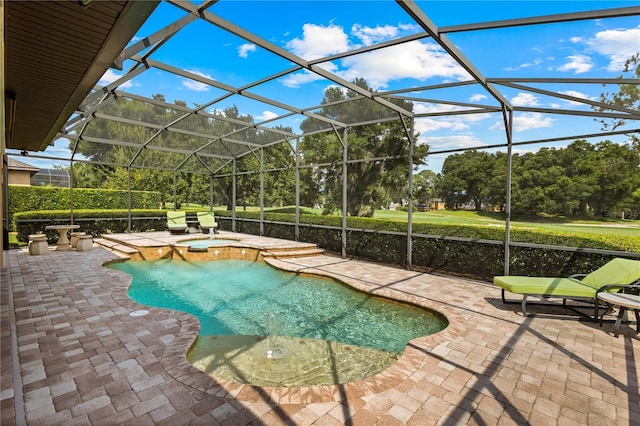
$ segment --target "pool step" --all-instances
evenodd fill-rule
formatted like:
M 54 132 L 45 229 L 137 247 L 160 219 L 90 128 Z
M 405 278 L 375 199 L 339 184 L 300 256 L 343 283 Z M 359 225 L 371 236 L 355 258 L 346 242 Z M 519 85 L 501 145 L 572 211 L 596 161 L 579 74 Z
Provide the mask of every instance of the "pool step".
M 294 248 L 271 250 L 262 252 L 262 257 L 277 258 L 295 258 L 316 256 L 324 254 L 326 250 L 315 247 L 315 248 L 302 247 L 304 248 Z
M 93 240 L 94 242 L 114 252 L 119 255 L 127 257 L 138 253 L 139 251 L 131 246 L 122 244 L 118 242 L 110 240 L 106 238 L 98 238 Z

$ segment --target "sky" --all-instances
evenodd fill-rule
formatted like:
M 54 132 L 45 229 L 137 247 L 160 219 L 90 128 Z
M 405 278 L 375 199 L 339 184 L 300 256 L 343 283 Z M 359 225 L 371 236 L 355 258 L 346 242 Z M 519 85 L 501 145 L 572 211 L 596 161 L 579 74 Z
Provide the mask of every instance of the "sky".
M 460 55 L 472 64 L 481 76 L 488 78 L 615 78 L 623 75 L 624 61 L 640 51 L 640 16 L 465 32 L 453 32 L 446 35 Z M 208 9 L 210 13 L 254 33 L 279 48 L 308 60 L 318 59 L 422 32 L 422 28 L 394 1 L 254 1 L 222 0 Z M 195 20 L 150 55 L 152 59 L 238 89 L 290 68 L 293 64 L 242 38 L 229 33 L 207 22 Z M 429 37 L 385 48 L 365 54 L 322 62 L 317 65 L 349 82 L 360 76 L 376 91 L 381 92 L 469 80 L 469 73 Z M 416 1 L 433 25 L 444 28 L 472 23 L 523 18 L 533 16 L 637 6 L 637 1 L 457 1 Z M 235 105 L 242 114 L 250 114 L 257 123 L 283 115 L 287 110 L 234 95 L 226 98 L 224 90 L 153 67 L 120 86 L 119 90 L 148 97 L 161 92 L 169 103 L 185 101 L 190 108 L 224 97 L 210 108 L 220 111 Z M 433 152 L 505 143 L 505 132 L 501 113 L 486 113 L 416 119 L 415 129 L 420 135 L 417 143 L 429 144 Z M 578 117 L 532 112 L 515 113 L 513 141 L 518 142 L 599 132 L 601 126 L 591 117 Z M 325 90 L 332 82 L 306 70 L 287 74 L 268 83 L 248 89 L 253 94 L 269 97 L 296 108 L 306 108 L 320 104 Z M 476 84 L 451 89 L 408 92 L 412 96 L 445 102 L 415 101 L 415 113 L 452 111 L 466 108 L 445 103 L 452 102 L 495 106 L 500 105 L 485 88 Z M 589 105 L 516 88 L 499 86 L 499 90 L 513 106 L 590 110 Z M 169 3 L 161 3 L 129 45 L 186 16 L 184 11 Z M 616 86 L 582 84 L 529 84 L 537 88 L 582 99 L 598 100 L 603 90 L 616 91 Z M 123 71 L 108 69 L 98 86 L 113 83 L 131 68 L 132 61 L 125 61 Z M 60 140 L 47 150 L 47 154 L 68 157 L 67 140 Z M 301 118 L 296 117 L 265 124 L 290 126 L 298 133 Z M 427 168 L 438 172 L 446 155 L 433 155 Z M 526 145 L 514 151 L 537 150 L 540 145 Z M 609 137 L 613 142 L 626 143 L 628 137 Z M 30 164 L 40 167 L 36 159 L 30 159 Z M 639 128 L 637 120 L 628 128 Z

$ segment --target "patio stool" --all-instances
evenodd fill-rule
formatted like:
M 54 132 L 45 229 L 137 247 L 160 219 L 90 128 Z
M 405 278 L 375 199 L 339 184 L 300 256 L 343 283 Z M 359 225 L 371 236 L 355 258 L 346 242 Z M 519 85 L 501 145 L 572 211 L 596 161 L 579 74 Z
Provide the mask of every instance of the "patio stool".
M 86 235 L 86 233 L 84 232 L 72 232 L 70 238 L 70 243 L 72 248 L 77 248 L 78 237 Z
M 92 249 L 93 243 L 92 236 L 90 235 L 80 235 L 76 237 L 78 238 L 76 247 L 78 251 L 89 251 Z
M 40 255 L 48 253 L 48 245 L 47 238 L 46 234 L 40 233 L 35 234 L 29 234 L 29 240 L 28 247 L 30 255 Z

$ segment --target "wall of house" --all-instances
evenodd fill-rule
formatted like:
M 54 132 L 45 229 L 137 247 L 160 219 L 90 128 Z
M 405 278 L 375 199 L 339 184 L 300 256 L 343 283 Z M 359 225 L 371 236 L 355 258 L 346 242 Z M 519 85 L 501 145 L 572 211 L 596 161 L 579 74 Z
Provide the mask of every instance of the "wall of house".
M 0 267 L 4 267 L 4 255 L 5 245 L 9 243 L 5 240 L 5 232 L 7 232 L 5 221 L 6 208 L 5 204 L 6 200 L 6 186 L 4 181 L 5 171 L 5 163 L 6 159 L 5 154 L 5 102 L 4 98 L 5 90 L 5 79 L 4 74 L 0 79 L 0 93 L 2 97 L 0 103 L 0 155 L 2 159 L 0 169 L 0 221 L 2 225 L 3 236 L 0 239 Z M 4 0 L 0 0 L 0 69 L 5 70 L 4 29 Z
M 8 170 L 8 185 L 27 186 L 31 186 L 31 172 L 27 171 L 13 170 Z

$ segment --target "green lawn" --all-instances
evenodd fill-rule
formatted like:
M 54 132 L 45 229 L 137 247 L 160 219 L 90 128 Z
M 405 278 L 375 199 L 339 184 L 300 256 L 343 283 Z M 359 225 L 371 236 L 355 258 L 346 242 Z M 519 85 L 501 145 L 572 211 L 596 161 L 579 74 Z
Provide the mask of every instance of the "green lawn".
M 521 229 L 541 229 L 558 232 L 565 232 L 584 235 L 621 235 L 640 238 L 640 221 L 634 220 L 609 219 L 600 221 L 596 220 L 573 220 L 546 218 L 536 218 L 532 220 L 516 218 L 511 221 L 511 227 Z M 499 213 L 493 213 L 466 211 L 432 211 L 428 212 L 413 212 L 413 223 L 469 224 L 486 225 L 491 224 L 504 226 L 504 220 Z M 375 217 L 393 220 L 407 220 L 407 213 L 394 211 L 376 211 Z
M 565 218 L 543 218 L 539 217 L 529 218 L 515 217 L 511 222 L 511 227 L 521 229 L 542 229 L 557 232 L 565 232 L 582 235 L 617 235 L 640 238 L 640 220 L 626 220 L 609 218 L 600 220 L 594 219 L 587 220 L 583 219 L 570 220 Z M 413 223 L 425 223 L 463 225 L 491 225 L 504 226 L 504 218 L 501 213 L 466 211 L 439 210 L 426 212 L 413 212 Z M 388 210 L 376 210 L 373 218 L 407 222 L 408 212 Z M 295 212 L 295 208 L 291 206 L 280 208 L 265 209 L 265 210 L 291 213 Z M 302 207 L 303 213 L 321 214 L 321 210 Z M 254 211 L 259 209 L 248 206 L 247 210 Z

